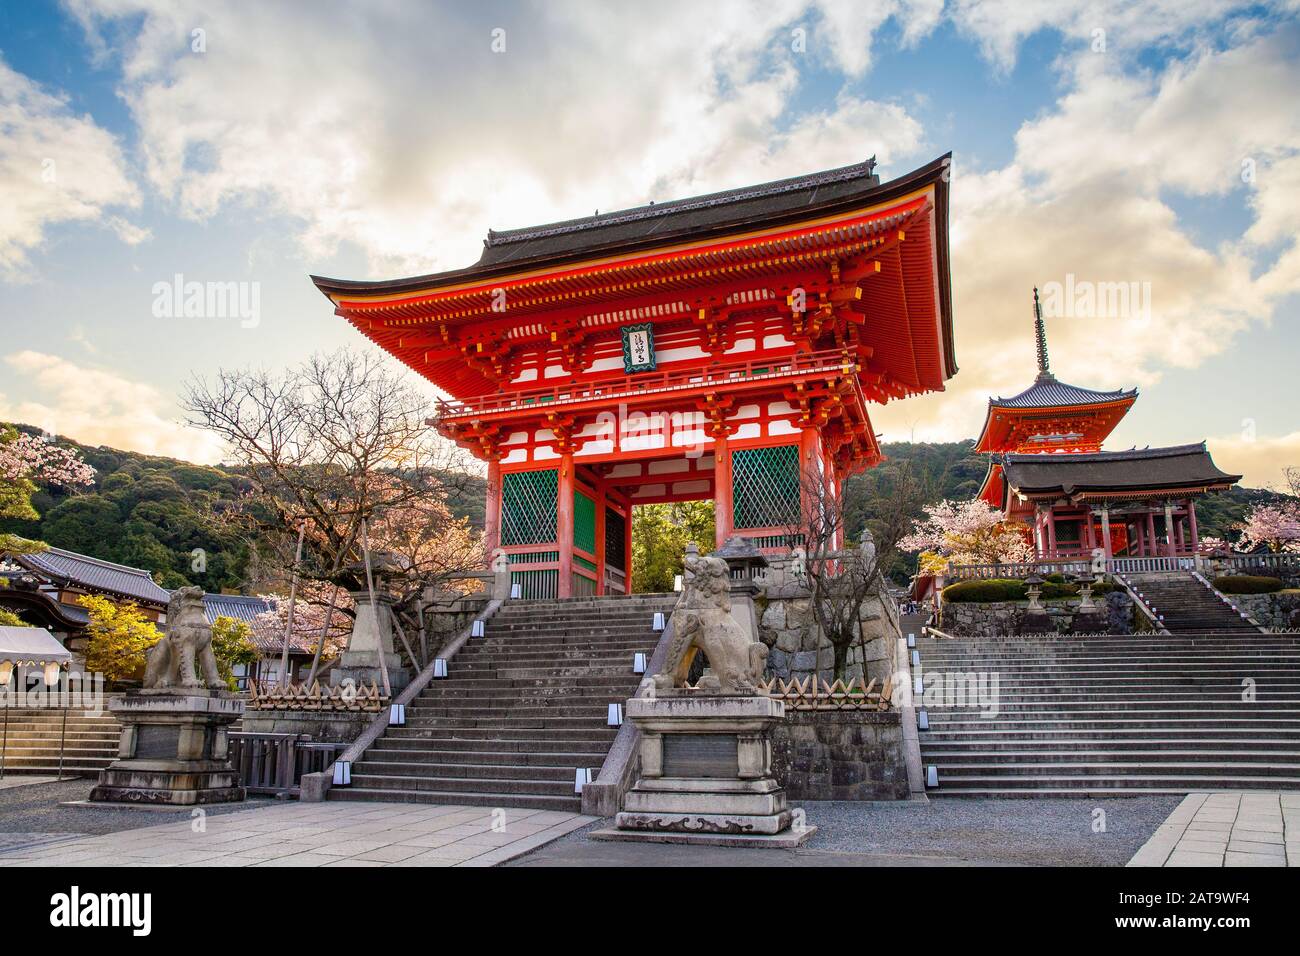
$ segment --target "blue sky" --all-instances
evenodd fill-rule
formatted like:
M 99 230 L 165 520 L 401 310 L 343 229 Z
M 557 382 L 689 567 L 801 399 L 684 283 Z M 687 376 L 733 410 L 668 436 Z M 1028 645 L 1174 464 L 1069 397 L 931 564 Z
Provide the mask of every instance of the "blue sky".
M 1221 465 L 1259 484 L 1279 481 L 1282 466 L 1300 463 L 1300 435 L 1288 386 L 1296 352 L 1300 278 L 1295 210 L 1300 207 L 1300 59 L 1295 2 L 1238 5 L 1228 0 L 1072 0 L 1034 5 L 926 0 L 660 3 L 650 12 L 623 4 L 360 5 L 275 3 L 214 5 L 191 0 L 76 0 L 67 4 L 0 3 L 0 9 L 0 301 L 7 333 L 0 359 L 0 419 L 23 420 L 82 440 L 209 460 L 220 454 L 207 437 L 179 426 L 176 396 L 185 379 L 227 366 L 292 364 L 312 350 L 362 344 L 311 286 L 307 274 L 390 277 L 468 264 L 489 227 L 505 228 L 776 178 L 880 156 L 885 179 L 953 151 L 953 274 L 959 372 L 945 393 L 879 408 L 874 420 L 886 439 L 956 439 L 977 433 L 987 396 L 1023 389 L 1033 375 L 1029 288 L 1037 282 L 1131 282 L 1151 290 L 1144 315 L 1048 316 L 1054 368 L 1063 379 L 1094 388 L 1139 385 L 1143 395 L 1110 447 L 1209 440 Z M 261 300 L 255 324 L 236 317 L 170 318 L 154 314 L 154 287 L 178 274 L 201 281 L 255 283 Z M 505 30 L 505 52 L 489 49 L 495 28 Z

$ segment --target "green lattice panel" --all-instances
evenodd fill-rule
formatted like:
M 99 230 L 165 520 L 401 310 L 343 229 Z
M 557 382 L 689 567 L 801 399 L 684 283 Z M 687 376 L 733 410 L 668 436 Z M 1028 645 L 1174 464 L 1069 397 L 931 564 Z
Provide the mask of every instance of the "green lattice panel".
M 594 500 L 580 491 L 574 490 L 574 547 L 578 549 L 594 555 L 596 550 L 596 513 Z
M 506 473 L 502 478 L 501 543 L 506 546 L 551 543 L 557 541 L 558 470 Z
M 593 572 L 597 571 L 595 563 L 588 560 L 579 555 L 573 555 L 573 561 L 575 565 L 586 569 Z
M 626 537 L 625 518 L 615 510 L 607 506 L 605 521 L 605 559 L 607 564 L 625 572 L 625 551 Z
M 733 494 L 733 526 L 738 529 L 779 527 L 797 524 L 800 517 L 800 482 L 798 470 L 798 448 L 795 444 L 754 449 L 740 449 L 732 452 Z

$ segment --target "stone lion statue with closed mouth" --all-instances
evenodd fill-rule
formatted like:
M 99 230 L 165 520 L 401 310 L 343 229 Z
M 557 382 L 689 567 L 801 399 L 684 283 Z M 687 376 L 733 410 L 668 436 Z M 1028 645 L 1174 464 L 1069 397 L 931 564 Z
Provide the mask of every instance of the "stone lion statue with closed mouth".
M 213 651 L 211 629 L 205 617 L 202 588 L 191 586 L 174 591 L 167 606 L 167 634 L 149 650 L 143 684 L 144 688 L 228 689 L 226 682 L 221 678 Z

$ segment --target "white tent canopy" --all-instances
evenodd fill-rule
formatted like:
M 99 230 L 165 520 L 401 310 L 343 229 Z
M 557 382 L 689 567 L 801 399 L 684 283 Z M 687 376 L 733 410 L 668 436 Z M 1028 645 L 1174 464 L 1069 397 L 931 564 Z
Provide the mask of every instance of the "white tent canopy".
M 51 663 L 66 664 L 71 660 L 72 656 L 49 631 L 43 628 L 32 627 L 0 626 L 0 662 L 10 661 L 15 667 L 41 665 Z

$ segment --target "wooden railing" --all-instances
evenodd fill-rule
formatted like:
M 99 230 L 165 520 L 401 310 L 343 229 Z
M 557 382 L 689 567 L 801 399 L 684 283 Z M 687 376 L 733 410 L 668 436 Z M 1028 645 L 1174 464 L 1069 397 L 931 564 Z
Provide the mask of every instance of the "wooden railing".
M 335 755 L 348 745 L 341 743 L 312 741 L 308 736 L 285 733 L 257 733 L 233 732 L 229 734 L 230 763 L 238 774 L 241 785 L 251 794 L 278 795 L 295 795 L 303 774 L 322 771 L 332 763 Z
M 838 373 L 851 374 L 859 370 L 855 360 L 842 351 L 826 350 L 820 352 L 797 354 L 783 358 L 757 359 L 712 367 L 652 372 L 602 379 L 583 384 L 567 383 L 545 388 L 484 395 L 453 402 L 439 400 L 437 419 L 448 420 L 466 416 L 528 409 L 533 407 L 593 402 L 607 403 L 616 398 L 634 398 L 639 401 L 659 393 L 710 386 L 725 390 L 755 381 L 791 379 Z
M 1259 554 L 1245 554 L 1211 558 L 1224 571 L 1250 571 L 1255 572 L 1266 571 L 1286 573 L 1300 573 L 1300 554 L 1290 553 L 1261 553 Z
M 1041 559 L 1032 561 L 1000 563 L 960 565 L 949 564 L 945 577 L 949 582 L 977 579 L 999 578 L 1024 579 L 1035 573 L 1044 576 L 1054 573 L 1067 574 L 1082 574 L 1092 569 L 1092 560 Z
M 786 680 L 775 677 L 759 686 L 759 690 L 771 698 L 783 701 L 787 709 L 798 710 L 859 710 L 884 711 L 889 709 L 893 693 L 892 677 L 886 680 L 883 687 L 879 687 L 879 681 L 874 678 L 865 684 L 858 678 L 851 679 L 847 684 L 838 679 L 831 683 L 813 674 L 801 680 L 797 678 Z
M 1188 571 L 1194 570 L 1197 566 L 1197 560 L 1193 555 L 1176 556 L 1114 557 L 1107 562 L 1108 571 L 1121 574 Z

